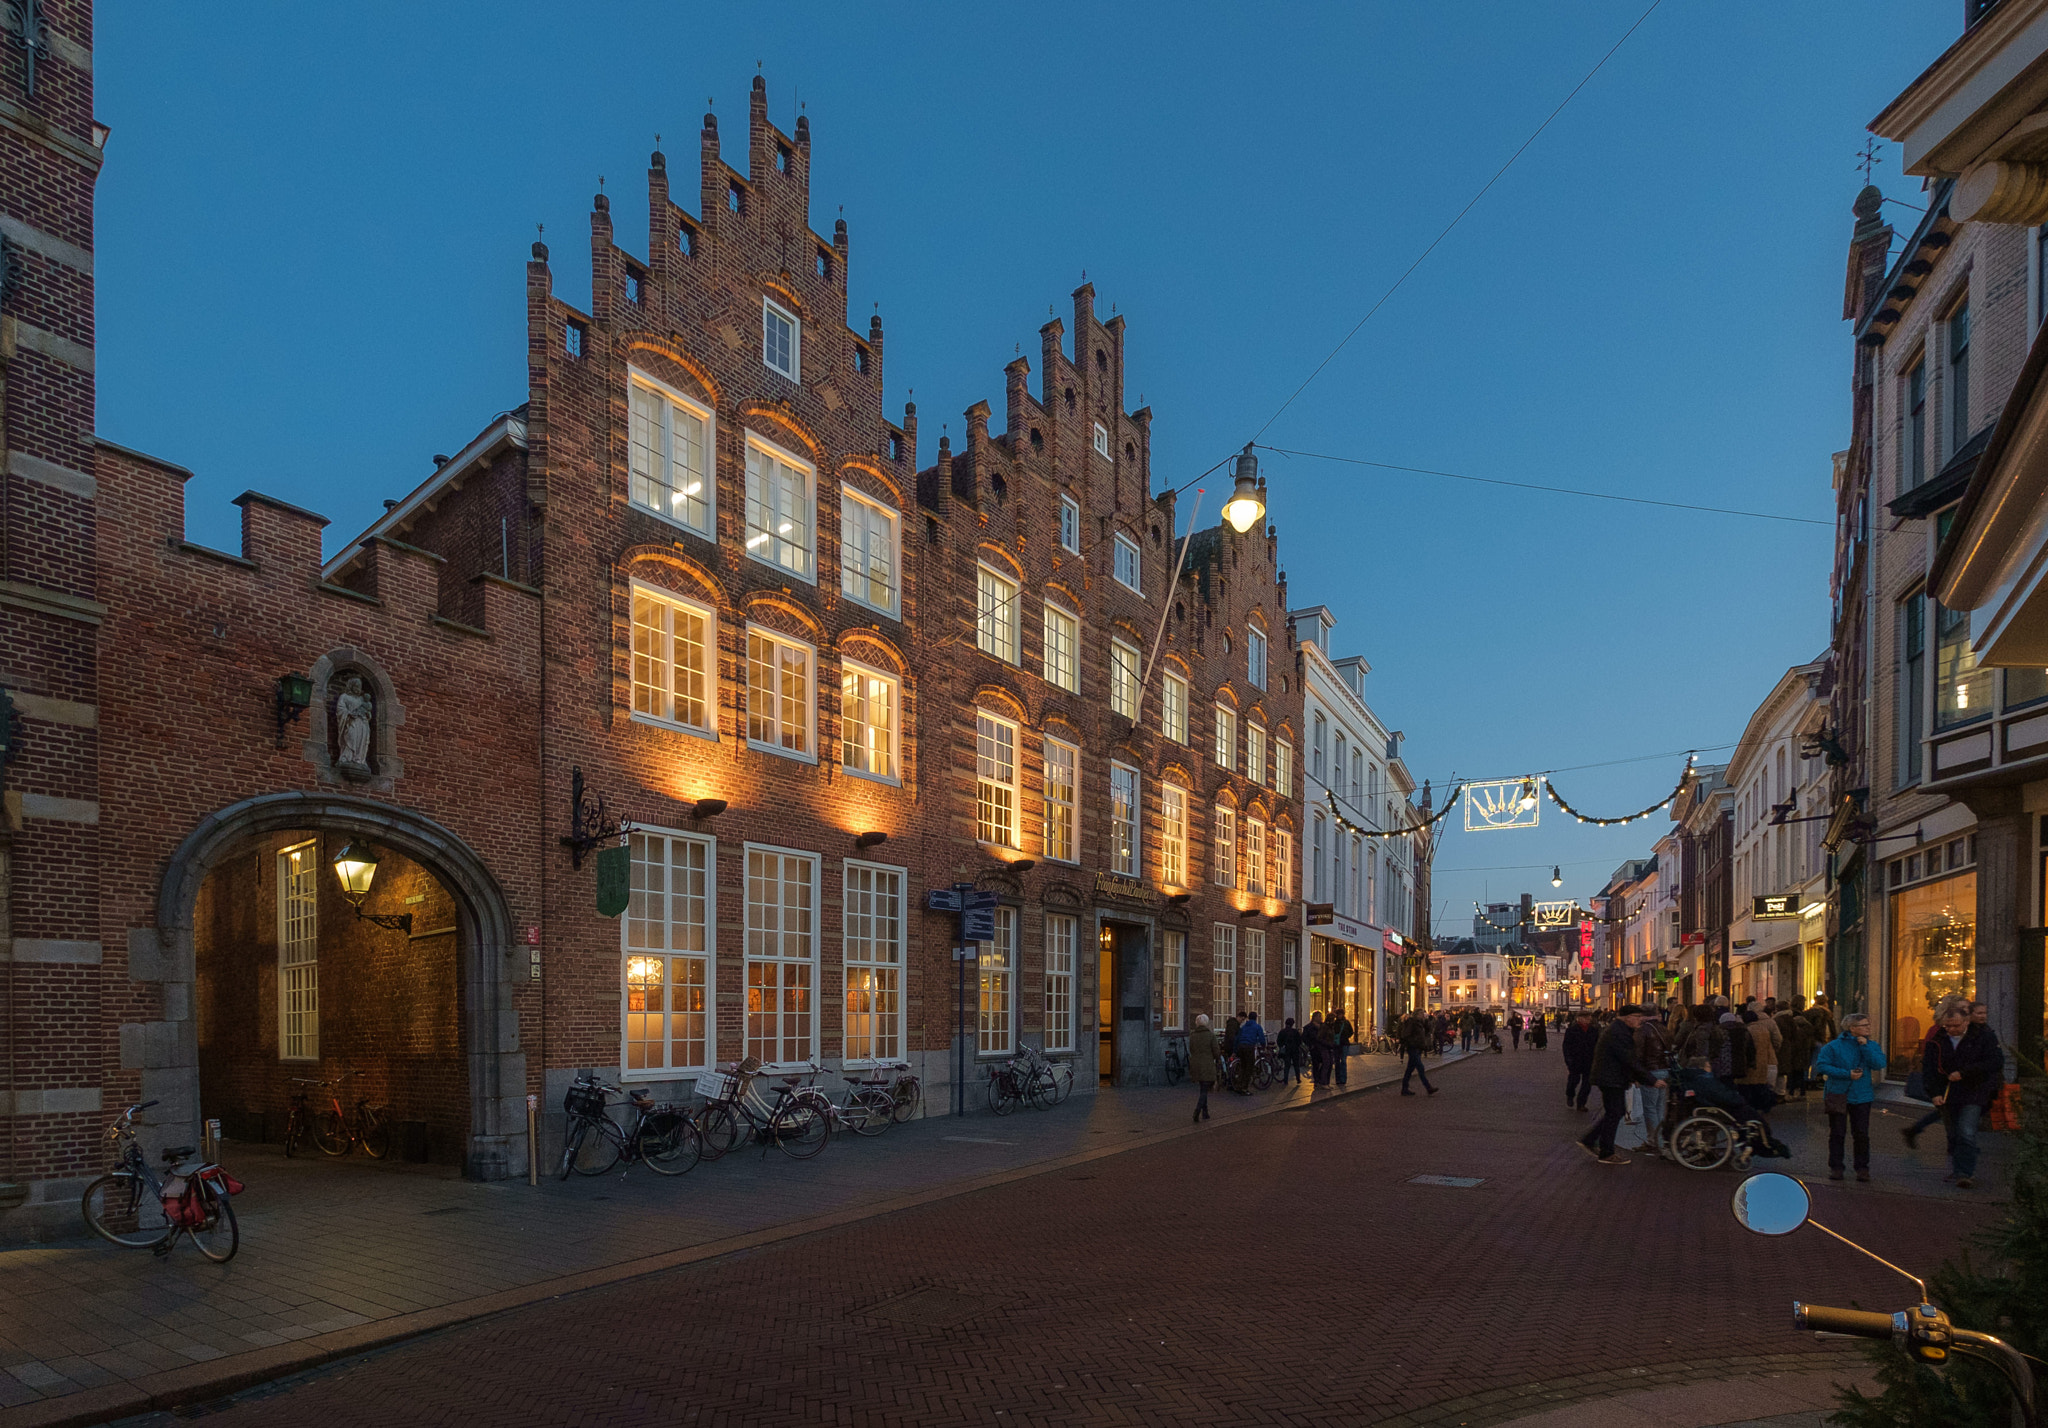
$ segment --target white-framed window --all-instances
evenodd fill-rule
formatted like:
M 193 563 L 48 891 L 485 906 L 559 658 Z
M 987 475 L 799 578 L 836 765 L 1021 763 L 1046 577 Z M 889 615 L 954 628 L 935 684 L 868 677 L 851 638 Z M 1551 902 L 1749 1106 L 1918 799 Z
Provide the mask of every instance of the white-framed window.
M 893 782 L 900 780 L 899 682 L 891 675 L 849 662 L 842 662 L 841 766 L 852 773 Z
M 745 548 L 751 557 L 808 581 L 815 581 L 814 525 L 815 513 L 813 472 L 808 463 L 748 432 L 746 443 L 746 517 Z
M 1060 499 L 1059 514 L 1059 543 L 1064 550 L 1074 554 L 1080 554 L 1080 505 L 1071 497 L 1063 495 Z
M 1280 899 L 1290 899 L 1294 896 L 1293 873 L 1293 837 L 1290 831 L 1275 828 L 1272 832 L 1274 871 L 1270 889 L 1273 896 Z
M 710 477 L 715 417 L 709 409 L 640 372 L 629 369 L 629 498 L 631 503 L 704 536 L 715 538 L 715 483 Z
M 1330 886 L 1328 873 L 1326 848 L 1327 820 L 1323 813 L 1317 812 L 1312 816 L 1311 831 L 1311 898 L 1318 901 L 1325 900 L 1328 895 L 1327 890 Z
M 1174 931 L 1161 932 L 1162 956 L 1162 1025 L 1165 1030 L 1182 1030 L 1185 1023 L 1186 989 L 1186 934 Z
M 1079 625 L 1077 617 L 1047 600 L 1043 608 L 1044 677 L 1047 681 L 1071 692 L 1079 691 L 1078 655 Z
M 1219 806 L 1214 811 L 1214 845 L 1212 863 L 1212 880 L 1219 885 L 1235 887 L 1236 865 L 1236 816 L 1234 808 Z
M 621 921 L 623 994 L 622 1069 L 625 1078 L 648 1078 L 710 1067 L 715 1058 L 715 1029 L 709 1015 L 714 959 L 715 843 L 712 839 L 637 827 L 629 832 L 630 886 L 628 907 Z
M 1141 553 L 1137 541 L 1119 532 L 1114 539 L 1113 575 L 1116 581 L 1132 591 L 1141 593 Z
M 1164 782 L 1161 786 L 1161 879 L 1167 886 L 1185 887 L 1187 879 L 1187 793 L 1183 788 Z
M 994 941 L 983 944 L 978 960 L 977 1053 L 981 1055 L 1008 1055 L 1015 1049 L 1015 1006 L 1014 985 L 1018 956 L 1019 917 L 1017 909 L 1001 905 L 994 910 Z
M 1108 430 L 1104 424 L 1097 422 L 1093 424 L 1093 433 L 1092 438 L 1094 450 L 1099 454 L 1105 457 L 1110 456 L 1110 442 Z
M 1008 847 L 1018 847 L 1018 812 L 1017 725 L 984 712 L 977 711 L 976 761 L 977 765 L 977 839 L 982 842 Z
M 1283 797 L 1290 797 L 1292 792 L 1293 745 L 1286 739 L 1276 739 L 1274 746 L 1274 775 L 1273 788 Z
M 1048 736 L 1044 742 L 1043 834 L 1045 854 L 1048 859 L 1063 862 L 1078 862 L 1078 749 Z
M 893 616 L 899 608 L 898 555 L 898 522 L 896 513 L 850 487 L 841 486 L 841 593 L 861 604 Z
M 1267 733 L 1265 727 L 1255 721 L 1248 721 L 1246 727 L 1246 752 L 1245 775 L 1254 782 L 1263 784 L 1266 779 L 1266 757 Z
M 1218 765 L 1226 769 L 1234 770 L 1236 766 L 1236 738 L 1237 720 L 1235 711 L 1220 702 L 1215 708 L 1215 760 Z
M 1236 968 L 1237 936 L 1238 929 L 1234 924 L 1217 923 L 1212 925 L 1212 974 L 1210 994 L 1210 1012 L 1213 1020 L 1218 1022 L 1232 1014 L 1237 997 Z
M 1315 711 L 1311 725 L 1311 743 L 1312 775 L 1319 782 L 1328 783 L 1326 769 L 1326 743 L 1327 721 L 1322 711 Z
M 1135 718 L 1138 711 L 1141 654 L 1136 647 L 1119 638 L 1112 638 L 1110 650 L 1110 705 L 1113 712 L 1127 718 Z
M 1140 784 L 1138 770 L 1119 763 L 1111 763 L 1111 807 L 1112 871 L 1135 878 L 1140 872 L 1139 812 L 1140 808 Z
M 817 858 L 811 854 L 749 844 L 746 848 L 746 1018 L 745 1053 L 771 1065 L 806 1062 L 813 1054 L 817 1043 Z
M 1365 921 L 1374 925 L 1380 925 L 1378 909 L 1379 859 L 1377 848 L 1367 851 L 1365 911 Z
M 1349 865 L 1350 884 L 1349 901 L 1353 916 L 1359 916 L 1363 911 L 1362 891 L 1362 873 L 1364 842 L 1362 835 L 1353 835 L 1350 842 Z
M 1073 1051 L 1075 1043 L 1075 977 L 1078 921 L 1070 915 L 1048 915 L 1046 921 L 1044 1051 Z
M 1248 1009 L 1257 1012 L 1262 1018 L 1266 1015 L 1264 1001 L 1266 958 L 1266 934 L 1264 929 L 1244 929 L 1243 965 L 1244 999 Z
M 1282 970 L 1284 979 L 1292 980 L 1298 978 L 1298 943 L 1291 937 L 1283 940 Z
M 1177 674 L 1168 674 L 1159 683 L 1159 731 L 1178 744 L 1188 743 L 1188 681 Z
M 1346 871 L 1346 838 L 1340 827 L 1333 838 L 1331 900 L 1338 911 L 1348 915 L 1355 915 L 1357 910 L 1350 900 L 1350 887 Z
M 748 662 L 748 739 L 752 746 L 814 761 L 813 731 L 815 702 L 812 689 L 815 654 L 811 647 L 757 627 L 747 629 Z
M 905 1002 L 902 983 L 906 936 L 905 869 L 848 860 L 844 866 L 843 948 L 845 1000 L 843 1056 L 848 1063 L 894 1061 L 903 1055 Z
M 320 1060 L 318 879 L 320 859 L 317 838 L 279 850 L 277 857 L 277 907 L 279 1056 L 282 1061 L 316 1061 Z
M 1267 638 L 1263 630 L 1249 624 L 1246 629 L 1246 644 L 1248 680 L 1252 687 L 1263 690 L 1267 687 Z
M 632 705 L 634 718 L 663 723 L 714 735 L 717 642 L 715 614 L 707 607 L 635 581 L 632 586 Z
M 763 298 L 763 363 L 792 381 L 800 381 L 800 360 L 801 326 L 796 316 L 770 299 Z
M 1018 608 L 1020 587 L 1006 576 L 984 564 L 978 566 L 977 648 L 1012 664 L 1020 664 Z
M 1266 889 L 1266 823 L 1261 819 L 1249 817 L 1245 820 L 1242 844 L 1242 859 L 1243 865 L 1240 885 L 1253 894 L 1263 896 Z

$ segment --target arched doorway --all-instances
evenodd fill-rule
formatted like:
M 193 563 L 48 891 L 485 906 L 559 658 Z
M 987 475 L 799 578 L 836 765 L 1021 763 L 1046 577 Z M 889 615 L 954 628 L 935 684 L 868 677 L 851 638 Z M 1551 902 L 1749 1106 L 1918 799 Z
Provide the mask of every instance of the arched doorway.
M 457 1126 L 465 1174 L 491 1180 L 523 1172 L 526 1158 L 524 1109 L 525 1067 L 511 995 L 514 970 L 525 976 L 527 963 L 514 957 L 509 910 L 496 879 L 473 849 L 448 829 L 416 812 L 346 793 L 265 794 L 219 810 L 195 828 L 169 860 L 158 897 L 157 932 L 165 965 L 190 970 L 185 979 L 197 983 L 202 949 L 222 924 L 208 892 L 210 880 L 223 892 L 263 884 L 256 858 L 277 877 L 302 879 L 308 896 L 326 897 L 310 880 L 334 880 L 330 859 L 343 840 L 362 840 L 391 858 L 393 890 L 416 887 L 422 922 L 450 919 L 437 949 L 431 936 L 414 943 L 409 932 L 390 931 L 405 942 L 377 953 L 391 965 L 410 956 L 421 985 L 430 985 L 443 970 L 452 981 L 454 1054 L 468 1104 L 466 1126 Z M 206 1101 L 197 1014 L 169 1024 L 181 1076 L 157 1077 L 162 1106 L 153 1116 L 168 1134 L 196 1135 Z M 248 1009 L 262 1003 L 281 1007 L 272 1047 L 300 1051 L 303 1033 L 282 1010 L 290 999 L 269 995 L 216 1005 Z M 222 1075 L 232 1061 L 210 1051 L 206 1060 Z M 443 928 L 421 925 L 422 934 L 443 934 Z

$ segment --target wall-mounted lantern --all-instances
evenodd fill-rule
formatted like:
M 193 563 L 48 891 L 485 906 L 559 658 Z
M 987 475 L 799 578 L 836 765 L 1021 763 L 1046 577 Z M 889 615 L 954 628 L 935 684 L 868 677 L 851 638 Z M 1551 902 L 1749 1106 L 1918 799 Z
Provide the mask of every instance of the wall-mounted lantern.
M 274 705 L 276 724 L 276 748 L 283 749 L 285 728 L 295 721 L 310 705 L 312 698 L 312 681 L 307 675 L 293 673 L 279 676 L 275 682 Z
M 337 852 L 332 861 L 344 895 L 354 909 L 358 918 L 386 929 L 411 933 L 413 916 L 409 913 L 392 915 L 365 913 L 361 905 L 370 891 L 379 863 L 379 857 L 371 846 L 360 841 L 352 841 Z

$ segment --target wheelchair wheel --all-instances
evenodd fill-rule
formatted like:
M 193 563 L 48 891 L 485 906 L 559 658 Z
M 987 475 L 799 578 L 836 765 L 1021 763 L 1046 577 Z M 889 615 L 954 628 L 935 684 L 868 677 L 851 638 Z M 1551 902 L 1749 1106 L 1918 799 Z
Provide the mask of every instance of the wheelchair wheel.
M 1745 1171 L 1749 1168 L 1754 1153 L 1751 1147 L 1745 1144 L 1738 1147 L 1733 1154 L 1733 1166 L 1738 1172 Z
M 1732 1127 L 1725 1121 L 1707 1115 L 1695 1115 L 1683 1121 L 1671 1135 L 1671 1149 L 1673 1158 L 1686 1168 L 1703 1171 L 1716 1170 L 1729 1160 L 1734 1150 L 1736 1140 Z

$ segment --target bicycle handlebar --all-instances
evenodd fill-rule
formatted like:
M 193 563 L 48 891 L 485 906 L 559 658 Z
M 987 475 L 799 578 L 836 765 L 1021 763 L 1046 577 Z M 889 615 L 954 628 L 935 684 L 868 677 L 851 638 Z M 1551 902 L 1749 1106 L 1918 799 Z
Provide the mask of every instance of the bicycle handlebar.
M 1806 1304 L 1795 1301 L 1793 1318 L 1796 1329 L 1877 1339 L 1892 1340 L 1897 1332 L 1897 1324 L 1893 1315 L 1883 1313 Z

